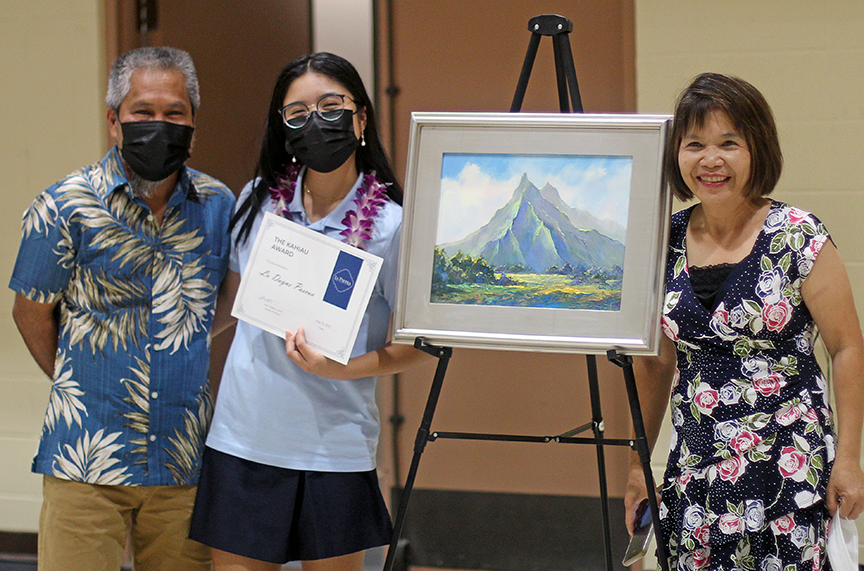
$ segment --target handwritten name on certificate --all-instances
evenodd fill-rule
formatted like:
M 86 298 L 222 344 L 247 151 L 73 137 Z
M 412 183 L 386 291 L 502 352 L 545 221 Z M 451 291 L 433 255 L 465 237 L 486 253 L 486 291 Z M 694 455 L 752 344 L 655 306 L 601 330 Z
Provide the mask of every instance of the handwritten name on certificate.
M 347 364 L 383 260 L 379 257 L 309 229 L 268 212 L 264 216 L 259 233 L 253 245 L 248 263 L 242 275 L 240 287 L 232 311 L 233 316 L 283 338 L 286 331 L 296 332 L 299 327 L 304 327 L 308 344 L 321 354 L 342 364 Z

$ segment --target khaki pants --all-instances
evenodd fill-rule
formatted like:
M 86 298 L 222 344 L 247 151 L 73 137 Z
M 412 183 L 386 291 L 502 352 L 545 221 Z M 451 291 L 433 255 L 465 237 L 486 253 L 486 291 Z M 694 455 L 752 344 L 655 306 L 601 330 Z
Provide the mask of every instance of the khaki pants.
M 196 486 L 105 486 L 80 483 L 48 476 L 43 476 L 43 499 L 38 540 L 38 571 L 118 571 L 121 567 L 127 536 L 131 538 L 135 571 L 210 571 L 210 552 L 208 547 L 188 539 L 189 522 L 196 491 Z

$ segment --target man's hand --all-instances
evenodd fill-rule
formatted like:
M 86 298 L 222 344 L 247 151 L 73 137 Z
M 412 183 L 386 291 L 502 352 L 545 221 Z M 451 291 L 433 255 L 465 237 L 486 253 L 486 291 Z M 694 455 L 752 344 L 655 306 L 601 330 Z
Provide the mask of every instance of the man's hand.
M 54 313 L 57 303 L 41 303 L 30 300 L 20 294 L 16 293 L 12 312 L 15 323 L 28 349 L 36 362 L 49 378 L 54 379 L 54 366 L 58 343 L 59 327 Z

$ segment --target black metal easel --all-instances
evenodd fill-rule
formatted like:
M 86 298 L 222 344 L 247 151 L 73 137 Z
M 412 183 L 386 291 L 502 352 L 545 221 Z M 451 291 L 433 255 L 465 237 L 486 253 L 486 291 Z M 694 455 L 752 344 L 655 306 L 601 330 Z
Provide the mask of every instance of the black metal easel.
M 583 110 L 569 38 L 565 34 L 572 32 L 573 26 L 569 19 L 556 15 L 542 15 L 531 19 L 527 29 L 532 32 L 519 80 L 510 111 L 519 112 L 521 108 L 533 65 L 542 36 L 552 36 L 560 111 L 564 113 L 570 112 L 570 104 L 567 94 L 568 85 L 573 106 L 573 112 L 582 112 Z
M 395 558 L 420 460 L 427 443 L 441 438 L 450 439 L 544 443 L 589 444 L 596 445 L 604 535 L 604 546 L 607 571 L 612 571 L 613 567 L 604 446 L 629 446 L 638 452 L 643 468 L 647 490 L 654 490 L 655 486 L 650 464 L 650 452 L 645 430 L 630 356 L 618 354 L 614 348 L 606 352 L 608 360 L 622 368 L 634 427 L 635 439 L 606 439 L 600 401 L 596 355 L 586 355 L 592 417 L 591 421 L 564 433 L 554 436 L 513 435 L 431 431 L 432 422 L 453 348 L 429 345 L 422 337 L 417 337 L 414 347 L 434 356 L 439 360 L 414 445 L 414 451 L 405 486 L 402 490 L 393 535 L 382 571 L 392 571 Z M 574 113 L 583 111 L 568 34 L 573 31 L 572 21 L 557 15 L 542 15 L 531 19 L 528 28 L 532 34 L 510 111 L 520 112 L 541 36 L 552 36 L 560 111 L 566 113 L 570 112 L 570 99 Z M 649 493 L 649 504 L 655 526 L 659 533 L 659 511 L 655 495 Z M 657 556 L 663 571 L 668 571 L 665 546 L 657 540 Z M 576 437 L 590 428 L 594 438 Z

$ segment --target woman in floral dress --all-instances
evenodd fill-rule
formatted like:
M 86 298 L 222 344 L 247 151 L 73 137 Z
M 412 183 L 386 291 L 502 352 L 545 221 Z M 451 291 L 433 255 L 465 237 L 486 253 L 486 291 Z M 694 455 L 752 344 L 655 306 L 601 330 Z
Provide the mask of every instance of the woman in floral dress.
M 653 449 L 667 405 L 671 401 L 672 435 L 666 473 L 659 488 L 661 531 L 671 569 L 731 569 L 783 571 L 828 568 L 824 545 L 830 516 L 839 508 L 841 517 L 856 519 L 864 507 L 864 476 L 859 463 L 864 399 L 864 345 L 849 281 L 842 261 L 823 224 L 814 215 L 766 197 L 778 181 L 783 163 L 775 123 L 768 103 L 752 85 L 738 78 L 703 73 L 681 94 L 676 109 L 665 172 L 675 194 L 684 201 L 696 197 L 701 202 L 672 216 L 662 326 L 665 333 L 659 357 L 637 359 L 634 365 L 649 444 Z M 635 507 L 647 496 L 642 467 L 634 453 L 625 500 L 628 529 L 632 532 Z M 837 417 L 828 404 L 828 386 L 813 353 L 816 327 L 830 354 Z

